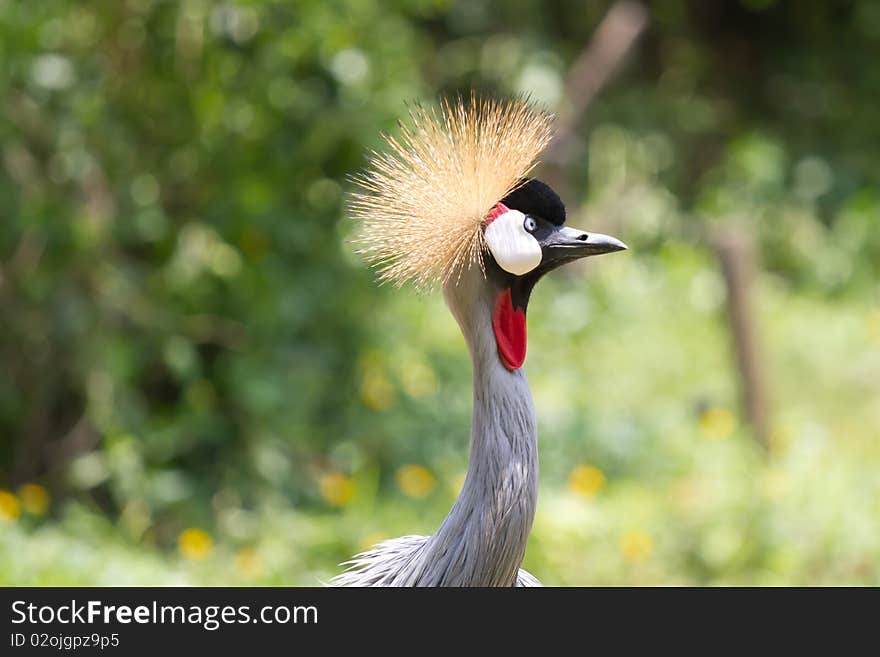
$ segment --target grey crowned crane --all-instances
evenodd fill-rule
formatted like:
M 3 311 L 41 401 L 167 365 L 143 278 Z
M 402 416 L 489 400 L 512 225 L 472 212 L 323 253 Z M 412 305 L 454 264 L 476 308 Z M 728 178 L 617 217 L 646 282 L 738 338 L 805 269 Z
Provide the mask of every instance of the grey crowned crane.
M 386 541 L 354 557 L 331 583 L 342 586 L 539 586 L 537 578 L 520 568 L 536 509 L 538 474 L 536 415 L 523 367 L 526 354 L 526 312 L 533 287 L 545 274 L 575 259 L 627 249 L 617 238 L 563 226 L 566 216 L 564 204 L 546 183 L 527 177 L 552 135 L 553 117 L 524 99 L 486 100 L 473 97 L 443 102 L 437 110 L 413 109 L 400 137 L 386 137 L 388 147 L 385 153 L 373 153 L 367 171 L 356 180 L 360 188 L 351 200 L 351 215 L 360 222 L 359 247 L 366 260 L 378 268 L 379 279 L 399 285 L 410 281 L 420 288 L 442 287 L 444 297 L 464 336 L 473 363 L 473 407 L 469 464 L 466 479 L 457 500 L 437 531 L 432 536 L 407 536 Z

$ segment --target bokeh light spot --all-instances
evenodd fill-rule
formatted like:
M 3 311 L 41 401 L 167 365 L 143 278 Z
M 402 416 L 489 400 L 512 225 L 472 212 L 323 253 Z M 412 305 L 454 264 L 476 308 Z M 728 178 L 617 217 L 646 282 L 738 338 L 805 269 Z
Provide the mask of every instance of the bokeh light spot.
M 737 423 L 735 415 L 728 409 L 719 407 L 710 407 L 703 412 L 700 416 L 699 421 L 700 430 L 705 439 L 710 440 L 723 440 L 728 438 L 733 434 L 736 429 Z
M 373 370 L 365 373 L 360 390 L 362 401 L 367 408 L 380 411 L 387 410 L 396 404 L 396 389 L 384 374 L 378 371 Z
M 178 549 L 181 555 L 188 559 L 195 560 L 201 560 L 207 558 L 213 550 L 213 541 L 210 535 L 206 531 L 195 528 L 188 528 L 181 532 L 178 538 Z
M 21 513 L 21 506 L 17 497 L 9 491 L 0 489 L 0 520 L 12 522 L 18 519 Z
M 435 487 L 436 483 L 436 478 L 427 468 L 421 465 L 413 464 L 408 464 L 399 468 L 396 474 L 397 483 L 402 493 L 408 497 L 415 498 L 423 498 L 429 495 Z
M 319 488 L 321 496 L 327 504 L 336 507 L 343 507 L 350 503 L 353 498 L 355 489 L 354 484 L 351 478 L 339 472 L 331 472 L 323 475 L 320 479 L 319 484 Z
M 624 559 L 632 563 L 642 562 L 650 557 L 654 548 L 654 540 L 649 534 L 641 530 L 629 530 L 621 537 L 620 544 L 620 550 Z
M 587 464 L 582 464 L 577 466 L 571 471 L 568 481 L 568 487 L 570 491 L 581 496 L 589 498 L 594 497 L 604 486 L 606 482 L 606 478 L 603 472 L 595 466 Z

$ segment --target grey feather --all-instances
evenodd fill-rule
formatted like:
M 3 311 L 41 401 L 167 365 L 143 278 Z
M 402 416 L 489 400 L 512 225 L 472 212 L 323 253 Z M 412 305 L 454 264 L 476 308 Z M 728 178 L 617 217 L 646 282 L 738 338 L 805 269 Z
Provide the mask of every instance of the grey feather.
M 331 583 L 335 586 L 370 587 L 375 586 L 406 586 L 397 577 L 407 564 L 420 560 L 427 543 L 431 537 L 425 536 L 411 535 L 385 541 L 364 552 L 358 554 L 343 564 L 350 568 L 333 579 Z M 530 573 L 519 567 L 514 586 L 519 587 L 540 587 L 542 583 Z M 430 585 L 423 582 L 423 586 Z

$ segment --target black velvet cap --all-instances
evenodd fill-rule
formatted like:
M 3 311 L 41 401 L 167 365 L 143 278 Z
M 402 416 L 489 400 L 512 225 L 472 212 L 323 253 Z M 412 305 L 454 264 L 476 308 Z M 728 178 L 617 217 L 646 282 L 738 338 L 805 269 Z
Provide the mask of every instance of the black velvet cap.
M 515 209 L 525 214 L 540 217 L 556 225 L 561 225 L 565 222 L 566 214 L 565 207 L 559 196 L 546 184 L 540 180 L 527 178 L 523 183 L 501 201 L 506 206 L 511 209 Z

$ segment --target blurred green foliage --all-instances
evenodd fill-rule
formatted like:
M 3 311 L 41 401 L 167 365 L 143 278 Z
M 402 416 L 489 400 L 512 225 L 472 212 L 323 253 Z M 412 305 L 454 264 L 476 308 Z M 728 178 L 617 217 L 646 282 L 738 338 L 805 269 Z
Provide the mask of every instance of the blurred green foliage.
M 552 108 L 565 110 L 564 76 L 611 3 L 438 0 L 19 2 L 0 0 L 0 467 L 0 583 L 317 583 L 352 553 L 383 537 L 434 530 L 453 501 L 465 467 L 470 405 L 469 358 L 441 299 L 378 287 L 346 243 L 354 227 L 343 218 L 347 181 L 411 102 L 469 89 L 530 94 Z M 526 368 L 534 389 L 541 437 L 542 493 L 525 566 L 548 584 L 681 583 L 880 583 L 880 154 L 880 71 L 867 57 L 880 41 L 880 7 L 873 1 L 650 2 L 651 25 L 619 77 L 600 96 L 573 140 L 571 223 L 620 235 L 632 251 L 562 272 L 541 283 L 529 310 L 531 349 Z M 724 285 L 707 239 L 716 224 L 741 227 L 758 237 L 764 267 L 756 283 L 756 307 L 774 408 L 770 452 L 758 448 L 737 410 L 737 383 L 724 313 Z

